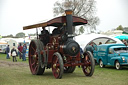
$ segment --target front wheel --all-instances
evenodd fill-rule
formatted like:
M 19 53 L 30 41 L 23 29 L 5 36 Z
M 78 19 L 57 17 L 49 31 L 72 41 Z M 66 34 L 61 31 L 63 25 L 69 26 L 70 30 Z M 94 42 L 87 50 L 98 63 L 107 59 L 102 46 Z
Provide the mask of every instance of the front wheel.
M 82 69 L 85 75 L 88 76 L 92 76 L 94 72 L 95 66 L 95 64 L 93 56 L 91 52 L 89 51 L 88 51 L 84 53 L 84 58 L 82 59 L 82 63 L 85 63 L 82 65 Z
M 52 70 L 53 74 L 56 79 L 61 79 L 62 77 L 63 71 L 64 69 L 63 60 L 60 54 L 61 53 L 56 52 L 55 54 L 54 52 L 52 63 Z
M 119 61 L 116 61 L 115 66 L 117 70 L 122 69 L 121 65 L 120 65 Z
M 103 61 L 101 59 L 99 65 L 101 68 L 105 67 L 105 65 L 103 65 Z

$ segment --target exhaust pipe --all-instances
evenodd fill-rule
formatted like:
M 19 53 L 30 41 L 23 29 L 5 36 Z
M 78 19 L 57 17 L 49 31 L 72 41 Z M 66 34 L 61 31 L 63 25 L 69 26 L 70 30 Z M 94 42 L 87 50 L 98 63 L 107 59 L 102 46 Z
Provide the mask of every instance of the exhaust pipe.
M 67 10 L 65 11 L 66 15 L 66 26 L 68 33 L 68 34 L 70 37 L 73 33 L 73 21 L 72 14 L 72 10 Z

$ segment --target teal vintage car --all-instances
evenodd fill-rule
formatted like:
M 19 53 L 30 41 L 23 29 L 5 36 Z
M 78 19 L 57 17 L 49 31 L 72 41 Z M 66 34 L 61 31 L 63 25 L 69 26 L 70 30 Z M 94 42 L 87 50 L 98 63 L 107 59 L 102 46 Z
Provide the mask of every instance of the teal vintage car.
M 94 50 L 93 54 L 94 58 L 97 62 L 97 64 L 98 62 L 101 68 L 102 68 L 106 65 L 108 65 L 115 66 L 117 70 L 118 69 L 121 69 L 123 65 L 124 66 L 128 65 L 128 47 L 123 44 L 105 44 L 97 46 L 97 50 Z

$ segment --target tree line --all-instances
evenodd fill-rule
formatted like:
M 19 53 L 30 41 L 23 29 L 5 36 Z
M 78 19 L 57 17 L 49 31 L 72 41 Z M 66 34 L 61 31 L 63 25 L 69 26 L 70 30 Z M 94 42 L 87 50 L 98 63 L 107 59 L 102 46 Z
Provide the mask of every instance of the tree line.
M 12 38 L 22 38 L 26 37 L 25 34 L 26 33 L 20 32 L 18 33 L 14 36 L 11 34 L 6 36 L 2 36 L 2 38 L 9 38 L 7 37 Z M 35 36 L 37 34 L 28 34 L 28 36 Z

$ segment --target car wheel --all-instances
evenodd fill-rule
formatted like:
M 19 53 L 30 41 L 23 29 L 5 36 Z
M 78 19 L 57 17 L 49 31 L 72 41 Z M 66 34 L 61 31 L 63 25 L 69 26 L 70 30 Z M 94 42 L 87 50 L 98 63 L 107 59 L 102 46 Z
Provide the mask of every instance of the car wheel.
M 120 65 L 119 61 L 116 61 L 115 66 L 117 70 L 122 69 L 121 65 Z
M 105 67 L 105 64 L 104 66 L 102 61 L 101 59 L 99 64 L 101 68 Z

